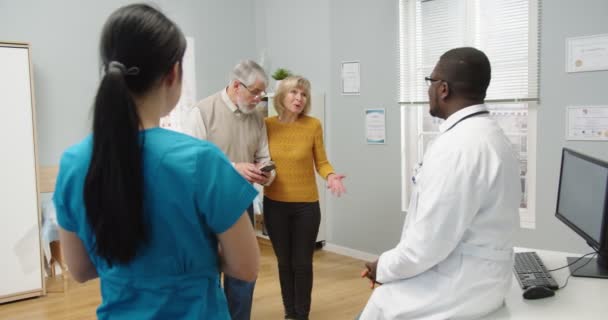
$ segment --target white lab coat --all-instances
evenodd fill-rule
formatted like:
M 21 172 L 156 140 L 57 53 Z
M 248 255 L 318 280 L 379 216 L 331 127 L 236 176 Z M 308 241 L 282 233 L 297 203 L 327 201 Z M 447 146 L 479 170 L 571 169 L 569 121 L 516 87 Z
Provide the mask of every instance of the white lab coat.
M 440 127 L 440 135 L 424 155 L 423 164 L 413 179 L 414 189 L 400 241 L 396 247 L 383 253 L 379 259 L 377 270 L 377 281 L 384 284 L 374 290 L 361 316 L 361 320 L 386 319 L 473 319 L 489 313 L 501 306 L 511 285 L 513 256 L 513 239 L 518 223 L 518 210 L 521 197 L 520 172 L 519 164 L 510 142 L 498 125 L 487 114 L 469 115 L 488 110 L 484 104 L 465 108 L 453 114 Z

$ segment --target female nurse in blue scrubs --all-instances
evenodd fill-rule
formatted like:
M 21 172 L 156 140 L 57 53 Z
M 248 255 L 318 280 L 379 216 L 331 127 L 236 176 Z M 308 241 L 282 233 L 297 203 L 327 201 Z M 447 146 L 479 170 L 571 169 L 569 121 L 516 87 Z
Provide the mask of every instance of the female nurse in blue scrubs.
M 54 199 L 60 228 L 60 239 L 71 276 L 81 282 L 100 277 L 102 302 L 97 311 L 98 319 L 230 319 L 218 276 L 220 271 L 246 281 L 255 280 L 258 271 L 259 251 L 253 230 L 245 211 L 256 195 L 256 190 L 238 174 L 220 150 L 212 144 L 175 132 L 159 128 L 159 119 L 170 112 L 177 102 L 181 93 L 182 60 L 186 46 L 185 37 L 176 25 L 157 9 L 141 4 L 124 6 L 110 15 L 102 30 L 100 49 L 103 73 L 94 102 L 92 134 L 66 150 L 62 155 Z

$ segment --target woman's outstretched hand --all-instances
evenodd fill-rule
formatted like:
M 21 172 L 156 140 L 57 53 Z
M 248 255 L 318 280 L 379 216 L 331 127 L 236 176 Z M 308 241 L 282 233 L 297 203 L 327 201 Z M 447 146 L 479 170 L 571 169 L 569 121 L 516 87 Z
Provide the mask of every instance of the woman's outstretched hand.
M 340 197 L 344 192 L 345 194 L 346 190 L 344 186 L 342 180 L 347 176 L 339 174 L 332 173 L 327 178 L 328 182 L 328 186 L 327 186 L 335 196 Z

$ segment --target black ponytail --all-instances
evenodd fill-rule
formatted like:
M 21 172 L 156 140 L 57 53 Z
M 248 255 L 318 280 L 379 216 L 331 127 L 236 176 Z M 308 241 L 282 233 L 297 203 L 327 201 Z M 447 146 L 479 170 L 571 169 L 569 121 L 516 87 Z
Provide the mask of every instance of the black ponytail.
M 84 188 L 84 198 L 87 214 L 87 218 L 95 236 L 95 252 L 110 264 L 117 263 L 127 263 L 133 259 L 142 245 L 147 242 L 148 235 L 143 208 L 144 188 L 142 153 L 143 141 L 140 134 L 141 123 L 133 97 L 144 94 L 157 84 L 159 80 L 169 72 L 176 63 L 180 63 L 186 47 L 185 38 L 177 26 L 159 11 L 147 5 L 137 4 L 120 8 L 111 15 L 103 29 L 100 48 L 103 67 L 105 71 L 94 102 L 93 121 L 93 150 Z

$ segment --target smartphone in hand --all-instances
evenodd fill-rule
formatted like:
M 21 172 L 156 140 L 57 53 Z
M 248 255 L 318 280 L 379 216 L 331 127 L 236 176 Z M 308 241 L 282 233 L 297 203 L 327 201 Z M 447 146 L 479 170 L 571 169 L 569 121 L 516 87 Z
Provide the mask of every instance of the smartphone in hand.
M 263 172 L 269 172 L 275 169 L 276 167 L 274 163 L 272 162 L 268 162 L 270 163 L 267 163 L 259 169 Z

